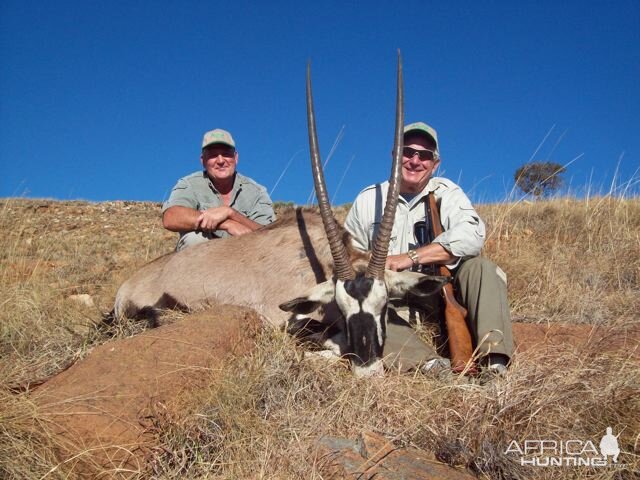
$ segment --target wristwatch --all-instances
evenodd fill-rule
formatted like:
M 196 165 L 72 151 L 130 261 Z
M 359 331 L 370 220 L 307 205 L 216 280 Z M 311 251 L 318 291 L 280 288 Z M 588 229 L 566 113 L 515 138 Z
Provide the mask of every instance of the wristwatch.
M 407 251 L 407 255 L 412 261 L 414 266 L 418 266 L 420 264 L 418 255 L 416 250 L 414 249 Z

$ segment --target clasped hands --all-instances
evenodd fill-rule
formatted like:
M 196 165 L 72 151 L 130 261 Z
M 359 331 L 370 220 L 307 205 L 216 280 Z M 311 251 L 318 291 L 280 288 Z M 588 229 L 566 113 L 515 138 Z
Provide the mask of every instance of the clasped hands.
M 196 220 L 195 229 L 207 232 L 213 232 L 217 230 L 222 230 L 227 231 L 230 235 L 235 236 L 249 233 L 251 229 L 232 218 L 236 211 L 229 206 L 220 206 L 202 210 Z

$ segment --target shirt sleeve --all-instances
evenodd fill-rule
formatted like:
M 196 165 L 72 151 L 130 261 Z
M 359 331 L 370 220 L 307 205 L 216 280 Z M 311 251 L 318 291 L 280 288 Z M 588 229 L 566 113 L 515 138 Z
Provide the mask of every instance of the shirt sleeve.
M 259 224 L 264 225 L 272 223 L 276 218 L 273 208 L 272 201 L 264 187 L 258 187 L 257 189 L 256 200 L 250 213 L 249 218 Z
M 199 210 L 199 204 L 191 186 L 185 178 L 181 178 L 173 188 L 169 197 L 169 199 L 164 202 L 162 208 L 162 214 L 171 207 L 176 206 L 181 206 Z
M 462 258 L 475 256 L 479 255 L 485 240 L 485 226 L 466 195 L 459 186 L 454 185 L 442 192 L 440 204 L 440 216 L 444 232 L 435 238 L 434 242 L 440 244 L 454 256 Z
M 370 242 L 369 233 L 371 229 L 369 223 L 366 219 L 365 199 L 362 192 L 356 199 L 352 205 L 348 213 L 343 227 L 349 232 L 352 237 L 352 243 L 355 248 L 364 251 L 368 251 Z

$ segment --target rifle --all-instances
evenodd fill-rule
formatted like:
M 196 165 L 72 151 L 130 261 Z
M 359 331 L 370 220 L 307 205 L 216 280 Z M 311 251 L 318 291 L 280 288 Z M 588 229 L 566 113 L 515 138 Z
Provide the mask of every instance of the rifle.
M 473 350 L 473 345 L 468 326 L 466 322 L 467 310 L 457 302 L 454 295 L 453 286 L 449 281 L 442 289 L 442 293 L 445 306 L 445 319 L 452 369 L 456 373 L 466 372 L 471 375 L 477 373 L 477 368 L 472 360 Z M 432 242 L 442 231 L 439 213 L 434 194 L 430 192 L 425 203 L 426 216 L 425 220 L 429 225 L 425 232 L 428 237 L 428 243 Z M 447 277 L 452 277 L 451 273 L 445 265 L 435 265 L 434 273 Z

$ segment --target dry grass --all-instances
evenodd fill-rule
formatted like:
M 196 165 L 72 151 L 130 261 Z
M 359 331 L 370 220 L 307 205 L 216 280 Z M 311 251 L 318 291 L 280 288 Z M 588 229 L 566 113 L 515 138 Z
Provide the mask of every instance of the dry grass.
M 626 443 L 620 442 L 624 452 L 634 451 L 633 433 L 640 430 L 638 388 L 640 377 L 637 365 L 619 356 L 592 355 L 584 356 L 584 352 L 564 351 L 542 358 L 534 353 L 521 356 L 508 379 L 495 381 L 485 386 L 414 376 L 387 375 L 384 379 L 356 380 L 344 365 L 327 365 L 305 357 L 284 338 L 273 336 L 266 338 L 253 356 L 237 360 L 222 378 L 213 376 L 208 389 L 188 399 L 189 413 L 185 414 L 184 406 L 172 408 L 183 413 L 177 418 L 163 411 L 157 414 L 157 428 L 164 447 L 151 466 L 156 478 L 179 478 L 186 475 L 192 478 L 322 478 L 313 454 L 319 435 L 355 438 L 363 429 L 380 432 L 398 444 L 415 445 L 434 452 L 439 460 L 455 465 L 464 465 L 487 478 L 584 478 L 599 472 L 583 468 L 539 471 L 521 465 L 503 451 L 512 439 L 599 439 L 608 425 L 618 431 L 626 425 Z M 639 467 L 638 458 L 627 454 L 626 459 L 629 469 Z
M 140 326 L 132 324 L 116 331 L 102 331 L 98 328 L 104 312 L 110 309 L 118 284 L 137 267 L 170 248 L 171 240 L 157 225 L 157 205 L 117 202 L 105 204 L 90 204 L 86 202 L 54 202 L 43 200 L 8 199 L 0 202 L 0 286 L 3 296 L 0 312 L 0 461 L 0 478 L 36 478 L 46 473 L 56 465 L 51 438 L 45 426 L 37 417 L 27 394 L 15 394 L 62 370 L 87 353 L 93 345 L 103 342 L 114 335 L 126 335 L 139 331 Z M 72 295 L 90 294 L 95 305 L 91 307 L 74 301 Z M 127 230 L 128 224 L 143 223 L 134 230 Z M 142 256 L 137 240 L 142 235 Z
M 640 209 L 638 199 L 620 199 L 605 197 L 582 201 L 571 199 L 559 199 L 541 202 L 483 206 L 479 209 L 489 228 L 485 254 L 502 266 L 509 276 L 512 313 L 518 318 L 537 322 L 558 321 L 593 324 L 609 324 L 613 321 L 636 320 L 640 307 Z
M 413 444 L 433 451 L 440 459 L 454 465 L 465 465 L 488 478 L 631 478 L 640 468 L 639 362 L 624 352 L 604 354 L 596 351 L 529 352 L 519 356 L 508 378 L 484 386 L 420 377 L 391 375 L 379 380 L 357 380 L 340 364 L 329 366 L 310 359 L 286 337 L 266 332 L 253 356 L 236 359 L 223 375 L 212 377 L 208 387 L 153 413 L 154 429 L 163 447 L 158 449 L 147 474 L 160 478 L 321 478 L 313 454 L 315 441 L 322 433 L 350 438 L 367 429 L 379 432 L 401 444 Z M 139 266 L 174 247 L 175 237 L 160 228 L 158 204 L 114 202 L 100 204 L 21 200 L 0 200 L 0 287 L 4 294 L 0 316 L 0 478 L 67 478 L 69 466 L 57 464 L 54 439 L 48 434 L 27 394 L 11 390 L 56 373 L 110 337 L 134 334 L 144 326 L 127 324 L 107 333 L 95 327 L 111 307 L 117 286 Z M 532 322 L 565 322 L 610 325 L 637 322 L 640 309 L 640 200 L 603 197 L 585 200 L 559 199 L 534 203 L 483 205 L 479 209 L 488 226 L 489 236 L 485 252 L 509 274 L 511 310 L 517 320 Z M 619 441 L 627 468 L 604 471 L 586 468 L 536 469 L 521 466 L 503 452 L 511 439 L 599 439 L 608 425 L 621 434 Z M 96 306 L 79 305 L 71 296 L 88 293 Z

